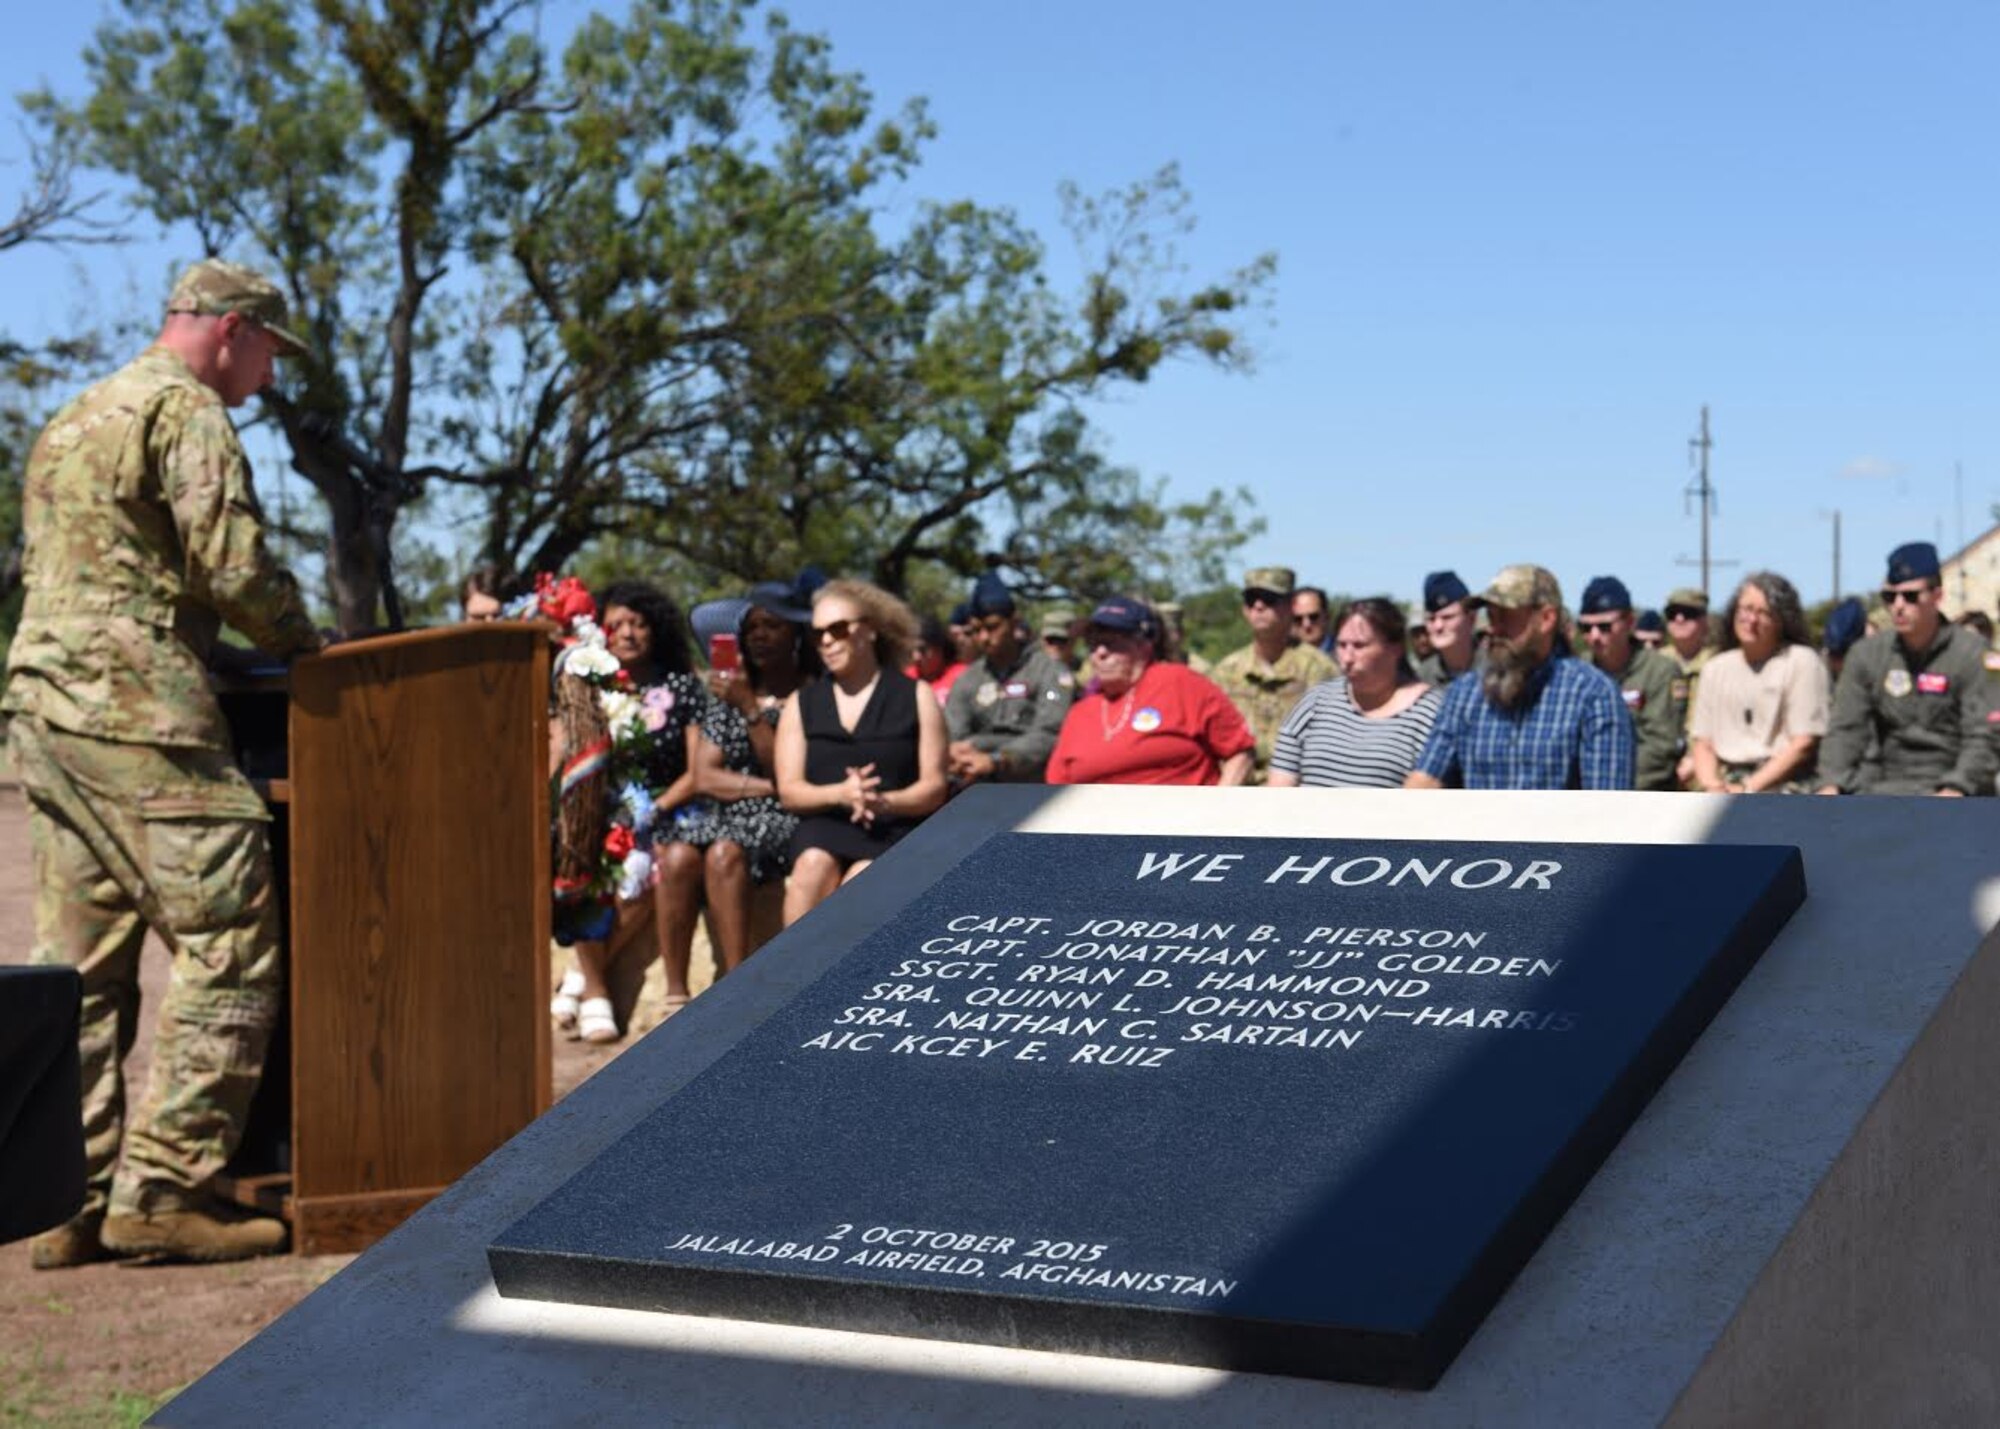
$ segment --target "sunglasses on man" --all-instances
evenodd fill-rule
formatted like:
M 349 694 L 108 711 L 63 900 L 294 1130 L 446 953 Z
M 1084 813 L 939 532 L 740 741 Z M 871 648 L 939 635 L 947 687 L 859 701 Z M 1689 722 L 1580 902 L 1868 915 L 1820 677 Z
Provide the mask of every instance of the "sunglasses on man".
M 1920 603 L 1929 592 L 1928 586 L 1915 589 L 1907 589 L 1885 588 L 1880 591 L 1880 597 L 1885 607 L 1892 607 L 1899 602 L 1915 605 Z
M 1259 606 L 1277 608 L 1287 603 L 1287 597 L 1277 592 L 1259 588 L 1249 588 L 1242 591 L 1242 602 L 1245 608 Z

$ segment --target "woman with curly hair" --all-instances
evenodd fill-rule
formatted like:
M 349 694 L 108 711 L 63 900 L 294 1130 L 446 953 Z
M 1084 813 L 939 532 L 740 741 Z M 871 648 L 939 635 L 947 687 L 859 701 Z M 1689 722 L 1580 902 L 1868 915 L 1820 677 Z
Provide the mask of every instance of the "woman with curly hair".
M 688 749 L 710 699 L 702 683 L 691 671 L 688 644 L 678 609 L 670 597 L 648 582 L 614 581 L 597 598 L 606 649 L 622 668 L 624 693 L 637 702 L 636 716 L 645 736 L 621 742 L 614 751 L 609 781 L 612 790 L 634 784 L 643 790 L 653 840 L 656 878 L 691 859 L 698 872 L 702 855 L 676 839 L 673 812 L 695 792 Z M 614 954 L 638 934 L 648 911 L 636 901 L 619 907 L 616 926 L 607 938 L 581 938 L 575 943 L 576 967 L 565 980 L 552 1007 L 559 1026 L 588 1042 L 606 1043 L 622 1037 L 607 975 Z M 657 907 L 657 945 L 665 967 L 669 1011 L 688 1002 L 689 939 L 674 940 L 664 908 Z
M 1810 792 L 1819 742 L 1829 728 L 1831 697 L 1827 670 L 1813 646 L 1796 589 L 1782 575 L 1757 571 L 1741 582 L 1724 615 L 1721 651 L 1703 669 L 1690 724 L 1695 782 L 1702 791 L 1723 793 Z
M 786 702 L 779 724 L 776 752 L 778 793 L 783 806 L 801 819 L 791 843 L 792 871 L 786 890 L 784 918 L 787 927 L 890 847 L 943 802 L 947 794 L 945 721 L 929 684 L 901 673 L 919 633 L 915 618 L 901 600 L 865 582 L 838 579 L 820 588 L 813 598 L 811 632 L 826 675 L 804 686 Z

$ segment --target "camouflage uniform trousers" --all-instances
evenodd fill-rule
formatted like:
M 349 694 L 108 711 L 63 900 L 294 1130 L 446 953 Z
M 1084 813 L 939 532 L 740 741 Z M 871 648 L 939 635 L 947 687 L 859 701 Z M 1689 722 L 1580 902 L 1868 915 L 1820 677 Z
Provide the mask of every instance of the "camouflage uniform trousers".
M 278 1008 L 281 967 L 279 911 L 265 827 L 269 815 L 246 779 L 222 752 L 103 741 L 52 727 L 33 715 L 17 714 L 10 725 L 9 749 L 29 805 L 35 893 L 33 962 L 74 966 L 84 979 L 80 1042 L 87 1180 L 84 1214 L 128 1214 L 197 1203 L 239 1143 Z M 118 1156 L 127 1110 L 123 1068 L 137 1029 L 139 955 L 148 924 L 173 950 L 172 981 L 159 1010 L 150 1084 Z

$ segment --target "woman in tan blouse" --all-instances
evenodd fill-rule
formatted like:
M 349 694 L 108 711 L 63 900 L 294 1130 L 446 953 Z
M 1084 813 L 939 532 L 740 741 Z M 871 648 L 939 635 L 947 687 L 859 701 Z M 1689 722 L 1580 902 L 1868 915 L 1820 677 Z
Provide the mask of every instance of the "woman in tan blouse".
M 1726 610 L 1721 651 L 1703 670 L 1690 726 L 1695 779 L 1702 791 L 1729 793 L 1810 791 L 1819 742 L 1828 729 L 1831 681 L 1808 633 L 1797 591 L 1783 576 L 1759 571 L 1743 580 Z

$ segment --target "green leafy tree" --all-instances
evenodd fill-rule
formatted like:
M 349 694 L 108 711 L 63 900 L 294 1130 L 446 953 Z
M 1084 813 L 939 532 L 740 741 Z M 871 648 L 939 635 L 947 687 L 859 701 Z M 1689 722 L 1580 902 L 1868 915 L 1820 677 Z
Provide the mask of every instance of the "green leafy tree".
M 1177 562 L 1193 572 L 1247 527 L 1218 518 L 1222 500 L 1176 506 L 1096 451 L 1083 411 L 1089 401 L 1178 357 L 1246 366 L 1243 323 L 1271 278 L 1269 258 L 1209 285 L 1188 285 L 1173 252 L 1189 210 L 1173 171 L 1099 200 L 1068 194 L 1069 227 L 1087 259 L 1079 292 L 1053 293 L 1038 241 L 1009 214 L 968 203 L 929 205 L 901 232 L 882 231 L 885 187 L 908 177 L 931 130 L 921 103 L 882 116 L 860 77 L 836 68 L 828 42 L 742 0 L 637 0 L 620 17 L 589 16 L 556 62 L 545 53 L 523 0 L 125 0 L 85 56 L 93 90 L 81 105 L 34 101 L 50 131 L 82 135 L 94 160 L 132 180 L 138 205 L 164 225 L 189 225 L 205 246 L 282 274 L 315 352 L 271 405 L 303 474 L 325 502 L 328 577 L 343 628 L 372 624 L 392 520 L 426 492 L 434 520 L 471 524 L 476 556 L 517 572 L 570 566 L 607 541 L 713 580 L 751 580 L 814 561 L 904 589 L 929 565 L 962 575 L 998 559 L 1053 590 L 1129 576 L 1050 542 L 1050 530 L 1112 546 L 1121 511 L 1137 544 L 1128 581 L 1163 582 Z
M 1119 383 L 1144 382 L 1161 363 L 1190 356 L 1237 369 L 1250 361 L 1239 320 L 1257 303 L 1273 269 L 1267 258 L 1213 285 L 1182 292 L 1173 241 L 1190 220 L 1177 174 L 1171 169 L 1101 200 L 1066 194 L 1068 230 L 1091 263 L 1079 293 L 1065 300 L 1050 288 L 1039 243 L 1009 215 L 965 203 L 930 207 L 897 243 L 856 233 L 845 251 L 845 310 L 833 321 L 757 327 L 743 353 L 724 455 L 672 496 L 681 530 L 661 539 L 704 548 L 742 569 L 779 551 L 865 571 L 891 590 L 907 589 L 913 564 L 932 562 L 964 575 L 997 562 L 1035 594 L 1196 581 L 1255 526 L 1247 497 L 1219 494 L 1173 508 L 1162 491 L 1109 464 L 1095 446 L 1082 408 Z
M 121 0 L 118 18 L 102 26 L 84 55 L 92 93 L 78 106 L 41 93 L 28 101 L 52 132 L 78 134 L 92 160 L 132 181 L 132 202 L 164 226 L 187 225 L 206 251 L 257 263 L 282 281 L 313 354 L 287 368 L 288 391 L 268 402 L 288 438 L 295 467 L 323 498 L 327 517 L 326 566 L 338 622 L 347 631 L 371 626 L 383 588 L 387 535 L 397 512 L 433 472 L 409 459 L 417 438 L 418 400 L 446 313 L 434 314 L 436 291 L 463 230 L 459 165 L 482 130 L 539 93 L 539 53 L 531 37 L 508 28 L 529 7 L 521 0 L 312 0 Z
M 96 332 L 36 343 L 0 332 L 0 636 L 10 638 L 18 617 L 22 549 L 21 493 L 25 462 L 39 429 L 76 375 L 102 359 L 103 341 Z M 0 221 L 0 256 L 31 244 L 61 246 L 96 245 L 122 241 L 117 226 L 100 215 L 100 196 L 76 191 L 76 146 L 72 136 L 58 133 L 43 140 L 27 137 L 26 177 L 11 215 Z

